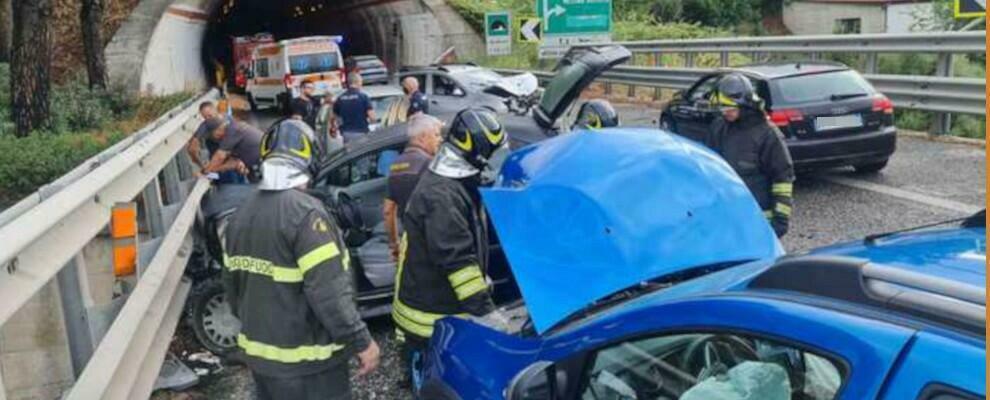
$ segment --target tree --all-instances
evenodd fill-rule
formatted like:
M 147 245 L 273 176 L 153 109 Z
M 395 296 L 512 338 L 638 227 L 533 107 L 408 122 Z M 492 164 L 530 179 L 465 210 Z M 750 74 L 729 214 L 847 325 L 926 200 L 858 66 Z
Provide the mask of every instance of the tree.
M 52 0 L 12 0 L 13 26 L 11 61 L 11 95 L 12 105 L 11 110 L 16 128 L 15 135 L 22 137 L 26 136 L 33 130 L 43 127 L 49 118 L 49 95 L 51 87 L 52 41 Z
M 10 62 L 12 31 L 12 19 L 11 0 L 0 0 L 0 62 Z
M 82 0 L 80 19 L 83 37 L 84 50 L 90 89 L 107 89 L 107 67 L 104 53 L 103 24 L 105 5 L 104 0 Z

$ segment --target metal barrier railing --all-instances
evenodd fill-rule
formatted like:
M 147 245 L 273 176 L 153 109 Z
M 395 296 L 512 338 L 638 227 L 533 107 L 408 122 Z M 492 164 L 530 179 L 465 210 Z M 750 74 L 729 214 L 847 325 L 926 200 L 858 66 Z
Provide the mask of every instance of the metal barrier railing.
M 985 79 L 952 77 L 953 56 L 957 54 L 977 54 L 986 52 L 986 31 L 967 31 L 963 32 L 931 32 L 904 34 L 870 34 L 723 38 L 614 42 L 624 46 L 636 55 L 647 55 L 652 66 L 622 66 L 607 72 L 598 80 L 605 84 L 606 93 L 611 94 L 611 83 L 630 85 L 630 94 L 637 86 L 668 89 L 685 89 L 704 74 L 711 73 L 713 69 L 695 68 L 700 54 L 719 54 L 719 67 L 730 67 L 731 54 L 747 54 L 755 62 L 764 61 L 775 56 L 805 54 L 812 60 L 821 59 L 825 53 L 865 54 L 865 62 L 862 71 L 876 88 L 890 97 L 897 107 L 935 112 L 936 118 L 932 132 L 940 134 L 948 133 L 951 127 L 950 113 L 985 115 Z M 878 56 L 885 53 L 932 54 L 936 56 L 935 76 L 878 75 Z M 683 56 L 683 67 L 658 67 L 663 54 L 678 54 Z
M 211 91 L 174 109 L 147 128 L 105 151 L 0 216 L 0 288 L 4 301 L 0 303 L 0 327 L 48 282 L 57 277 L 72 365 L 77 379 L 66 399 L 128 399 L 149 397 L 191 284 L 181 278 L 191 250 L 190 230 L 201 198 L 209 186 L 207 181 L 193 178 L 183 149 L 193 133 L 198 117 L 196 103 L 216 99 L 219 93 Z M 140 194 L 146 223 L 140 225 L 149 233 L 139 245 L 136 284 L 120 308 L 94 309 L 85 305 L 82 278 L 86 277 L 81 250 L 107 226 L 112 208 L 116 203 L 133 201 Z M 113 321 L 101 339 L 90 326 L 92 320 Z M 0 375 L 0 400 L 5 400 L 3 380 Z

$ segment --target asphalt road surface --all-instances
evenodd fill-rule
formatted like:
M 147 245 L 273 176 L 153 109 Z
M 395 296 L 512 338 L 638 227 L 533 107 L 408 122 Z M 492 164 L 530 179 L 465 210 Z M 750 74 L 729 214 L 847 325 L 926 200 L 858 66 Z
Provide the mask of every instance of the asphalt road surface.
M 887 168 L 878 174 L 868 175 L 856 174 L 850 169 L 837 169 L 799 177 L 795 189 L 795 209 L 791 231 L 783 241 L 789 252 L 798 252 L 833 243 L 861 238 L 868 234 L 896 230 L 965 216 L 984 208 L 986 196 L 986 164 L 984 148 L 972 145 L 943 143 L 910 136 L 900 136 L 898 149 Z M 370 321 L 369 325 L 383 351 L 383 360 L 380 369 L 370 376 L 354 380 L 355 399 L 411 399 L 397 384 L 402 369 L 398 361 L 397 348 L 391 336 L 392 326 L 387 318 Z M 232 365 L 216 376 L 208 377 L 198 386 L 180 395 L 184 398 L 237 399 L 252 398 L 253 385 L 249 373 L 242 367 Z M 619 105 L 619 109 L 624 126 L 638 125 L 655 127 L 658 111 L 643 106 Z M 277 118 L 274 114 L 263 112 L 244 118 L 264 129 Z M 175 395 L 160 394 L 155 398 L 170 398 Z

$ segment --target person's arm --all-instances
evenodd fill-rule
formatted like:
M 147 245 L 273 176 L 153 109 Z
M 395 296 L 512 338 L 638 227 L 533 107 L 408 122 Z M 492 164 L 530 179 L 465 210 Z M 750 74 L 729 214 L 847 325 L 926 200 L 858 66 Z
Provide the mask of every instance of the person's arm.
M 793 209 L 793 184 L 795 177 L 793 162 L 784 141 L 782 133 L 775 127 L 770 128 L 761 153 L 761 161 L 764 171 L 772 180 L 771 194 L 773 201 L 771 224 L 779 237 L 783 236 L 788 232 Z
M 199 137 L 193 136 L 189 141 L 186 147 L 186 149 L 191 161 L 194 163 L 197 168 L 203 168 L 203 164 L 200 158 L 201 149 Z
M 369 97 L 365 95 L 364 99 L 366 107 L 366 111 L 367 119 L 369 123 L 374 123 L 376 120 L 376 118 L 373 106 L 371 101 Z
M 397 203 L 388 198 L 385 198 L 383 206 L 383 214 L 385 227 L 387 232 L 390 251 L 394 261 L 398 259 L 398 235 L 397 212 L 398 207 Z
M 331 225 L 331 220 L 322 209 L 314 209 L 302 221 L 293 244 L 296 263 L 303 276 L 303 290 L 310 308 L 322 326 L 328 330 L 336 343 L 344 345 L 354 350 L 361 360 L 361 374 L 369 372 L 378 365 L 378 348 L 372 339 L 365 324 L 358 313 L 345 246 L 337 240 L 335 226 Z
M 480 267 L 476 245 L 470 221 L 470 207 L 464 200 L 450 195 L 442 195 L 433 201 L 424 223 L 428 249 L 430 256 L 443 270 L 464 310 L 475 316 L 485 316 L 494 310 L 494 304 L 491 298 L 485 277 Z

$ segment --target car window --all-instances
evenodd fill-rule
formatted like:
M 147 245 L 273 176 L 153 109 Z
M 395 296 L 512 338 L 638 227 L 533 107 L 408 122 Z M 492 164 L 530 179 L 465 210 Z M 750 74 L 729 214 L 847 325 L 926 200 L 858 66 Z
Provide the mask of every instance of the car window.
M 660 336 L 624 342 L 598 351 L 582 382 L 582 400 L 629 399 L 668 399 L 691 400 L 713 399 L 728 400 L 823 400 L 835 398 L 845 376 L 842 365 L 824 356 L 765 339 L 734 334 L 697 333 Z
M 873 93 L 873 88 L 859 73 L 850 70 L 798 76 L 772 80 L 771 94 L 776 104 L 792 104 L 812 102 L 830 101 L 833 95 L 840 95 L 844 97 L 855 96 L 866 96 Z
M 714 89 L 719 77 L 720 76 L 710 76 L 694 87 L 686 98 L 692 103 L 699 101 L 707 101 L 710 97 L 710 95 Z
M 292 74 L 298 75 L 318 73 L 334 71 L 340 69 L 339 55 L 335 52 L 329 52 L 325 53 L 321 53 L 294 55 L 289 57 L 290 70 Z
M 447 96 L 456 96 L 460 97 L 465 95 L 464 91 L 451 79 L 449 77 L 440 75 L 434 75 L 433 84 L 434 85 L 433 90 L 434 95 Z
M 335 186 L 339 186 L 344 187 L 373 179 L 386 177 L 392 162 L 399 155 L 399 151 L 395 149 L 386 149 L 366 154 L 361 156 L 332 172 L 328 180 L 328 184 Z

